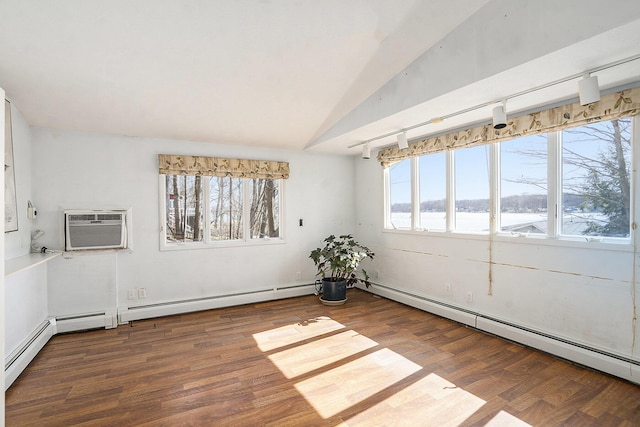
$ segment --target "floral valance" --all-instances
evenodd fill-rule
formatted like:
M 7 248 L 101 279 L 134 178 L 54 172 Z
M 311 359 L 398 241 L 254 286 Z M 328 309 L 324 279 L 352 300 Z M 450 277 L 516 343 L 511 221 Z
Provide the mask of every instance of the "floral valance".
M 408 148 L 402 150 L 396 147 L 389 148 L 379 151 L 377 158 L 384 168 L 407 158 L 444 151 L 503 141 L 510 139 L 565 129 L 584 125 L 589 123 L 614 119 L 633 115 L 640 114 L 640 87 L 634 88 L 602 96 L 600 101 L 584 106 L 578 102 L 508 119 L 506 128 L 497 130 L 490 124 L 460 131 L 436 137 L 428 138 L 410 144 Z
M 159 164 L 159 173 L 170 175 L 195 175 L 242 178 L 285 179 L 289 178 L 289 162 L 258 160 L 254 160 L 198 156 L 173 155 L 159 154 L 158 158 Z

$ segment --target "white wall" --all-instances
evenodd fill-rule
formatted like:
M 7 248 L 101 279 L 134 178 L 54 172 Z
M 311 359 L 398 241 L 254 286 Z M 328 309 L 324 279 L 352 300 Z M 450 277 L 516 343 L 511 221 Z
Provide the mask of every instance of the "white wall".
M 4 348 L 3 355 L 6 356 L 16 350 L 32 332 L 48 318 L 47 273 L 47 268 L 45 263 L 32 268 L 20 271 L 4 278 L 4 299 L 3 303 L 4 317 L 10 326 L 4 330 L 3 338 Z M 30 128 L 21 114 L 17 106 L 11 103 L 11 117 L 18 218 L 18 230 L 10 233 L 4 233 L 4 243 L 3 247 L 5 260 L 17 258 L 30 253 L 31 229 L 34 221 L 27 219 L 27 201 L 32 198 L 31 175 L 31 141 Z
M 55 316 L 91 313 L 115 308 L 116 298 L 120 307 L 176 301 L 258 290 L 271 289 L 275 286 L 313 283 L 315 270 L 307 255 L 330 233 L 351 232 L 354 228 L 355 206 L 352 196 L 354 189 L 354 166 L 351 158 L 218 144 L 125 137 L 32 128 L 33 201 L 39 211 L 36 226 L 46 232 L 43 242 L 48 248 L 61 249 L 63 244 L 62 225 L 62 210 L 70 209 L 133 208 L 134 248 L 133 252 L 73 255 L 58 258 L 49 262 L 49 314 Z M 286 243 L 278 245 L 215 248 L 175 251 L 159 251 L 159 197 L 157 159 L 158 153 L 219 156 L 290 161 L 291 176 L 284 184 L 284 234 Z M 146 288 L 147 298 L 141 301 L 128 301 L 127 289 Z M 297 226 L 299 218 L 304 219 L 304 227 Z M 301 272 L 301 280 L 296 280 L 296 272 Z
M 6 330 L 5 311 L 5 297 L 4 262 L 0 267 L 0 285 L 0 332 L 4 338 Z M 0 426 L 4 426 L 5 388 L 5 373 L 3 368 L 0 374 L 0 385 L 2 388 L 2 394 L 0 398 Z M 0 144 L 4 150 L 5 136 L 4 114 L 5 104 L 3 101 L 0 107 L 0 140 L 3 144 Z M 6 250 L 4 233 L 0 238 L 0 254 L 2 259 L 4 259 Z M 0 340 L 0 354 L 5 354 L 5 350 L 4 339 Z M 0 87 L 0 100 L 4 100 L 5 94 L 4 90 Z M 4 173 L 0 177 L 0 181 L 3 185 L 2 186 L 4 189 Z M 4 223 L 4 210 L 0 215 L 0 219 L 2 219 L 2 223 Z
M 5 315 L 10 327 L 5 330 L 5 357 L 18 348 L 30 334 L 34 332 L 47 318 L 47 267 L 44 263 L 34 267 L 24 270 L 5 278 L 5 299 L 7 303 L 5 309 Z
M 30 252 L 32 220 L 27 219 L 27 203 L 31 196 L 32 187 L 31 182 L 31 142 L 30 127 L 22 116 L 17 106 L 11 103 L 11 112 L 15 175 L 18 221 L 18 230 L 5 234 L 5 259 L 12 259 Z
M 383 232 L 383 168 L 373 159 L 356 161 L 356 190 L 357 194 L 356 221 L 358 238 L 376 252 L 376 258 L 368 268 L 373 272 L 380 271 L 379 283 L 426 298 L 437 300 L 489 316 L 639 360 L 637 343 L 640 336 L 633 326 L 634 310 L 634 255 L 631 246 L 615 246 L 594 242 L 565 243 L 556 241 L 540 241 L 523 238 L 494 238 L 491 243 L 488 236 L 464 236 L 447 233 L 414 234 L 398 232 Z M 467 292 L 473 292 L 473 302 L 467 303 Z M 490 246 L 492 263 L 491 282 L 489 278 Z

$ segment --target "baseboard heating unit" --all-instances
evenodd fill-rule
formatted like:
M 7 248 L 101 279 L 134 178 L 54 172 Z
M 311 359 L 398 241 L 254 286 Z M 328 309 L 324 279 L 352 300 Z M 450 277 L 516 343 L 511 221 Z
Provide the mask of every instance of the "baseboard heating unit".
M 238 293 L 192 299 L 127 307 L 119 309 L 118 318 L 120 324 L 136 320 L 180 314 L 246 304 L 313 294 L 314 290 L 314 284 L 305 284 L 301 285 L 296 285 Z
M 54 326 L 55 320 L 49 319 L 42 323 L 13 351 L 5 358 L 5 392 L 9 387 L 39 352 L 54 334 Z
M 592 347 L 539 331 L 491 317 L 471 310 L 403 291 L 381 284 L 374 284 L 373 288 L 363 289 L 383 297 L 447 318 L 474 328 L 548 353 L 579 364 L 588 367 L 640 384 L 640 361 Z
M 56 320 L 55 334 L 77 331 L 106 328 L 107 329 L 114 328 L 117 326 L 115 313 L 105 312 L 100 312 L 96 313 L 91 313 L 68 316 L 58 316 L 54 319 Z

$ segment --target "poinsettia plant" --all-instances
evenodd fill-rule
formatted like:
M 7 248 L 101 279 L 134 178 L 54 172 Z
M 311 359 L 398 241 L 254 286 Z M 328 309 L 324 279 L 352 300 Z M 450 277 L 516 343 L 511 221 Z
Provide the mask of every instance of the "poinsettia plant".
M 354 240 L 351 234 L 337 236 L 331 235 L 324 239 L 325 246 L 314 249 L 309 256 L 313 261 L 317 269 L 317 275 L 327 280 L 336 281 L 346 280 L 348 286 L 352 286 L 359 282 L 363 283 L 368 287 L 371 285 L 368 274 L 364 269 L 358 270 L 360 263 L 367 258 L 373 259 L 375 254 L 370 249 Z

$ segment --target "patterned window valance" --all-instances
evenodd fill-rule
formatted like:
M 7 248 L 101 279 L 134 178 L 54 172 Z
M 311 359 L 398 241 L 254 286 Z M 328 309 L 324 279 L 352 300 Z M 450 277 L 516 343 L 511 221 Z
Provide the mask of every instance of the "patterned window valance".
M 289 176 L 289 163 L 285 162 L 258 160 L 236 159 L 230 158 L 195 156 L 173 155 L 159 154 L 158 158 L 159 164 L 159 173 L 169 175 L 195 175 L 244 178 L 279 179 L 287 179 Z
M 377 154 L 377 159 L 384 168 L 407 158 L 443 151 L 491 143 L 579 126 L 594 122 L 609 120 L 639 114 L 640 110 L 640 87 L 630 89 L 602 96 L 600 101 L 586 106 L 575 103 L 508 119 L 506 127 L 499 130 L 493 129 L 491 124 L 422 140 L 411 144 L 405 150 L 394 147 L 382 150 Z

